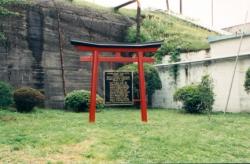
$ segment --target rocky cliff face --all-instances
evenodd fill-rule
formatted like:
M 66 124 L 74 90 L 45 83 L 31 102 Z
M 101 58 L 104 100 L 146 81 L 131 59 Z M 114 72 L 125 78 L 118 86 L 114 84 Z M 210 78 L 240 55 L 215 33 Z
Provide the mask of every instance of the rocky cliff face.
M 10 10 L 20 13 L 19 16 L 0 17 L 0 22 L 1 30 L 6 34 L 7 40 L 7 44 L 0 45 L 0 79 L 8 82 L 16 87 L 25 86 L 30 86 L 42 90 L 46 97 L 46 107 L 59 108 L 63 108 L 64 90 L 67 93 L 75 89 L 85 89 L 89 90 L 90 84 L 90 63 L 79 63 L 79 55 L 86 55 L 87 53 L 76 52 L 74 48 L 70 43 L 70 38 L 93 41 L 104 41 L 111 42 L 122 41 L 126 30 L 133 22 L 126 17 L 107 12 L 97 12 L 93 9 L 73 7 L 69 5 L 56 4 L 56 8 L 52 1 L 43 1 L 40 4 L 24 6 L 9 6 Z M 109 67 L 107 64 L 101 64 L 100 71 L 99 93 L 102 94 L 102 72 Z

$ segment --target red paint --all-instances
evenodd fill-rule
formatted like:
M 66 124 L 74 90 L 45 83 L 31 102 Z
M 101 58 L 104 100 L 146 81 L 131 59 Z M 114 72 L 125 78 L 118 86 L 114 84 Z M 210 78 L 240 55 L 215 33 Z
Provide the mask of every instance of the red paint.
M 96 98 L 97 88 L 98 78 L 97 80 L 98 74 L 98 59 L 99 53 L 98 51 L 94 51 L 93 54 L 92 66 L 92 70 L 91 87 L 91 97 L 90 101 L 89 118 L 89 122 L 95 122 L 96 103 Z
M 119 56 L 111 57 L 104 57 L 100 56 L 98 60 L 100 62 L 117 62 L 121 63 L 134 62 L 138 62 L 138 57 L 123 57 Z M 81 58 L 80 56 L 80 61 L 83 62 L 90 62 L 92 61 L 92 57 L 90 56 L 82 56 Z M 154 61 L 154 59 L 149 57 L 142 57 L 142 62 L 144 62 L 153 63 Z
M 98 84 L 98 67 L 100 62 L 111 62 L 111 63 L 115 62 L 124 63 L 133 62 L 137 62 L 138 64 L 139 79 L 140 99 L 139 101 L 141 106 L 141 119 L 143 122 L 147 122 L 147 109 L 146 88 L 145 83 L 144 70 L 143 63 L 147 62 L 150 63 L 154 62 L 154 59 L 149 57 L 144 57 L 144 53 L 149 52 L 156 52 L 158 48 L 156 47 L 145 47 L 123 48 L 115 48 L 101 47 L 97 47 L 81 45 L 75 45 L 76 48 L 80 51 L 90 51 L 92 52 L 92 56 L 86 56 L 80 57 L 80 61 L 83 62 L 91 62 L 92 64 L 91 86 L 91 96 L 89 114 L 89 122 L 95 122 L 96 104 L 97 82 Z M 122 57 L 121 54 L 123 52 L 135 52 L 137 55 L 134 57 Z M 115 53 L 114 57 L 110 57 L 102 56 L 99 54 L 102 52 L 111 52 Z
M 141 111 L 141 119 L 143 122 L 147 122 L 147 109 L 146 94 L 145 79 L 144 75 L 143 58 L 143 52 L 139 52 L 137 53 L 138 57 L 138 65 L 139 79 L 139 83 L 140 97 L 141 103 L 140 101 Z

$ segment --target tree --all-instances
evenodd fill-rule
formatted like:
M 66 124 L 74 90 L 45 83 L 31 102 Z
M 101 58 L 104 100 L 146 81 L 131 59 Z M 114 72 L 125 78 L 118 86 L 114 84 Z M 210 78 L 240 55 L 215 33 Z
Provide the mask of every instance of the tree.
M 245 76 L 245 83 L 244 84 L 245 90 L 249 95 L 250 91 L 250 68 L 248 68 L 248 69 Z

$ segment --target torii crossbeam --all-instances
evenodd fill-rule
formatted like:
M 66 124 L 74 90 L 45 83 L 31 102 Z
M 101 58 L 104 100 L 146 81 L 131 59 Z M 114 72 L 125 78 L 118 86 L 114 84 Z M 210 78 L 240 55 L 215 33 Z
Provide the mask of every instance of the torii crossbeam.
M 154 62 L 154 59 L 150 57 L 144 57 L 144 54 L 148 52 L 156 52 L 163 42 L 161 41 L 136 44 L 123 44 L 113 43 L 115 44 L 107 43 L 97 43 L 75 40 L 71 40 L 71 44 L 74 45 L 77 50 L 82 51 L 88 51 L 93 52 L 91 56 L 80 57 L 80 62 L 92 62 L 91 88 L 91 92 L 89 112 L 89 122 L 95 122 L 96 104 L 97 80 L 98 82 L 98 66 L 100 62 L 114 62 L 123 63 L 136 62 L 138 63 L 139 81 L 140 99 L 141 115 L 141 119 L 143 122 L 147 122 L 147 111 L 146 92 L 145 83 L 144 70 L 143 63 L 146 62 L 150 63 Z M 123 52 L 132 52 L 136 53 L 136 57 L 122 57 L 121 54 Z M 105 56 L 101 56 L 101 52 L 111 52 L 115 54 L 114 56 L 110 57 Z

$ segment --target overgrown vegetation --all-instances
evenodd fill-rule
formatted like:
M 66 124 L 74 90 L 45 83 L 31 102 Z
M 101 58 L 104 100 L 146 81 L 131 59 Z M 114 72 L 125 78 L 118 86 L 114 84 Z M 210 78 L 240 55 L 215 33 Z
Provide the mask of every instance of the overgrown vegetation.
M 160 78 L 158 73 L 156 69 L 153 65 L 148 64 L 144 64 L 145 77 L 146 85 L 146 90 L 148 98 L 148 102 L 150 106 L 151 104 L 152 96 L 157 89 L 161 89 L 162 86 Z M 134 97 L 135 99 L 139 99 L 139 84 L 138 69 L 138 65 L 136 64 L 128 64 L 130 65 L 126 65 L 118 69 L 121 71 L 132 71 L 134 72 L 133 76 L 134 90 Z
M 79 7 L 80 6 L 94 9 L 100 11 L 112 12 L 111 8 L 106 7 L 99 5 L 95 3 L 89 2 L 91 1 L 79 0 L 72 0 L 71 4 L 72 3 L 74 5 Z M 71 0 L 67 0 L 70 1 L 71 1 Z
M 72 110 L 76 112 L 81 112 L 88 111 L 88 110 L 90 103 L 90 93 L 89 91 L 81 90 L 77 90 L 70 92 L 65 98 L 65 105 L 67 109 Z M 102 98 L 98 95 L 96 95 L 96 107 L 97 109 L 101 109 L 104 108 L 104 102 Z
M 250 93 L 250 69 L 249 67 L 246 73 L 244 87 L 245 87 L 245 91 L 248 93 Z
M 179 62 L 181 60 L 180 57 L 180 52 L 181 52 L 179 48 L 177 48 L 171 52 L 170 53 L 170 61 L 168 62 L 172 63 Z M 175 85 L 177 83 L 177 79 L 179 74 L 179 65 L 177 64 L 169 67 L 169 71 L 170 75 L 174 78 Z
M 174 100 L 177 101 L 182 101 L 183 103 L 183 107 L 187 112 L 192 113 L 199 113 L 206 112 L 211 113 L 214 101 L 213 83 L 211 78 L 207 75 L 205 75 L 204 77 L 203 75 L 201 82 L 198 84 L 194 84 L 186 86 L 183 87 L 177 90 L 174 95 Z
M 9 106 L 13 103 L 13 88 L 8 84 L 4 82 L 0 81 L 0 108 L 5 108 Z
M 0 31 L 0 42 L 2 42 L 6 40 L 6 37 L 4 33 Z
M 210 121 L 203 121 L 208 119 L 206 115 L 191 115 L 175 110 L 161 110 L 157 109 L 149 110 L 149 122 L 146 124 L 140 122 L 140 111 L 132 109 L 114 109 L 108 108 L 103 112 L 96 113 L 96 124 L 88 124 L 88 114 L 77 113 L 54 110 L 38 109 L 34 112 L 25 115 L 7 110 L 0 110 L 0 163 L 41 163 L 115 163 L 131 163 L 135 164 L 154 163 L 246 163 L 250 161 L 250 144 L 249 140 L 250 136 L 250 123 L 249 114 L 245 113 L 231 114 L 227 114 L 226 119 L 222 113 L 213 113 Z
M 164 40 L 164 43 L 160 50 L 155 54 L 156 60 L 161 61 L 163 56 L 169 55 L 173 52 L 179 47 L 180 52 L 196 51 L 209 48 L 209 45 L 207 41 L 207 36 L 216 33 L 209 32 L 194 25 L 190 23 L 185 22 L 175 17 L 166 14 L 153 12 L 148 12 L 150 13 L 146 13 L 146 17 L 142 20 L 140 41 L 142 42 L 149 41 Z M 132 26 L 128 31 L 126 40 L 130 42 L 136 42 L 136 26 Z
M 20 112 L 24 113 L 31 112 L 34 108 L 34 107 L 39 105 L 42 104 L 45 98 L 43 94 L 41 94 L 41 92 L 35 89 L 28 87 L 24 87 L 17 89 L 14 93 L 14 99 L 17 111 Z
M 1 0 L 0 3 L 0 16 L 9 16 L 14 15 L 18 15 L 20 14 L 14 11 L 12 11 L 5 7 L 12 4 L 26 4 L 30 1 L 26 0 Z

